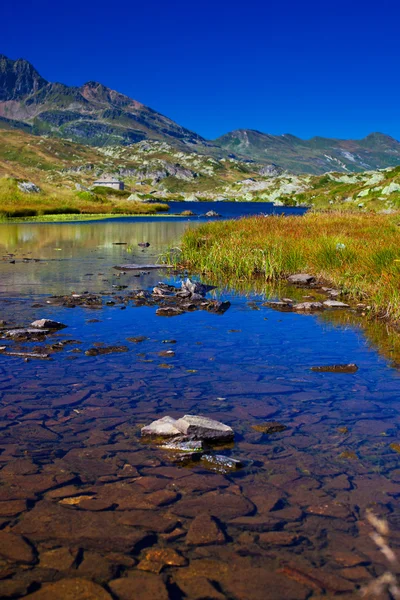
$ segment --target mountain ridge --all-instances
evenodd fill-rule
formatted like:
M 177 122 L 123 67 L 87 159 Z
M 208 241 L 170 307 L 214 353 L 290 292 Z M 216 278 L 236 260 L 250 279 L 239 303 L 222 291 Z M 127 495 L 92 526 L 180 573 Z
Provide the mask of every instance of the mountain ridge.
M 0 127 L 23 129 L 35 135 L 58 137 L 91 146 L 125 146 L 148 140 L 166 142 L 184 151 L 211 155 L 217 158 L 237 158 L 245 162 L 254 162 L 268 165 L 272 163 L 295 174 L 303 173 L 320 174 L 333 171 L 354 172 L 390 167 L 400 164 L 400 143 L 392 137 L 376 131 L 357 141 L 317 136 L 304 140 L 291 134 L 275 135 L 252 129 L 236 129 L 213 140 L 208 140 L 140 102 L 106 86 L 99 82 L 89 80 L 80 87 L 67 85 L 57 82 L 52 83 L 43 78 L 31 63 L 21 58 L 13 60 L 0 53 Z

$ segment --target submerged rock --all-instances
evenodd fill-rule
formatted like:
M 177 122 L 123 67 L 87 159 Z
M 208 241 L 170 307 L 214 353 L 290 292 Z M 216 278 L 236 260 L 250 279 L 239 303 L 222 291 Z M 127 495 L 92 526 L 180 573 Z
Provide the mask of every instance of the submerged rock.
M 358 366 L 352 362 L 348 364 L 339 364 L 333 365 L 319 366 L 311 367 L 311 371 L 317 372 L 321 372 L 344 373 L 354 373 L 358 371 Z
M 315 277 L 311 275 L 307 274 L 299 273 L 301 274 L 294 274 L 288 277 L 287 280 L 289 283 L 297 285 L 308 285 L 315 282 Z
M 243 464 L 240 460 L 233 458 L 221 455 L 208 454 L 204 454 L 201 458 L 201 462 L 204 467 L 222 474 L 226 474 L 239 469 L 243 468 Z
M 266 434 L 270 434 L 279 432 L 283 431 L 287 429 L 287 427 L 279 422 L 272 421 L 264 423 L 260 424 L 254 425 L 253 424 L 252 429 L 258 432 Z
M 156 310 L 156 315 L 159 316 L 163 316 L 168 317 L 177 316 L 182 314 L 185 312 L 181 309 L 176 307 L 169 306 L 167 307 L 161 307 Z
M 30 327 L 41 329 L 45 329 L 58 330 L 68 327 L 66 325 L 60 322 L 54 321 L 49 319 L 43 318 L 44 319 L 35 320 L 35 321 L 31 323 Z
M 93 356 L 104 355 L 114 353 L 118 353 L 127 352 L 128 348 L 125 346 L 109 346 L 107 347 L 103 347 L 91 348 L 89 349 L 84 353 L 88 356 Z

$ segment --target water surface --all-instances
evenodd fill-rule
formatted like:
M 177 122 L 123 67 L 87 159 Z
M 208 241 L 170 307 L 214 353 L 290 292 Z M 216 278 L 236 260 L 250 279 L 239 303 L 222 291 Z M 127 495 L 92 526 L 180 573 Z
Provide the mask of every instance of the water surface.
M 0 529 L 25 538 L 33 547 L 32 555 L 20 548 L 12 553 L 5 539 L 0 550 L 1 597 L 21 597 L 50 582 L 79 577 L 94 581 L 120 599 L 139 586 L 141 598 L 261 600 L 355 596 L 358 589 L 385 571 L 387 563 L 370 538 L 366 515 L 368 507 L 389 521 L 394 549 L 399 546 L 399 455 L 393 448 L 400 442 L 399 378 L 389 346 L 381 354 L 376 341 L 389 339 L 383 330 L 365 337 L 363 319 L 352 313 L 326 313 L 321 317 L 277 312 L 263 305 L 269 293 L 239 293 L 219 287 L 210 296 L 230 300 L 232 306 L 223 316 L 198 311 L 171 318 L 156 317 L 154 307 L 138 307 L 122 298 L 129 290 L 150 288 L 161 279 L 179 285 L 181 275 L 158 271 L 139 275 L 118 273 L 112 266 L 129 262 L 152 263 L 165 248 L 178 244 L 183 232 L 193 221 L 141 219 L 72 224 L 1 224 L 0 242 L 4 259 L 0 264 L 1 318 L 14 325 L 26 325 L 35 318 L 53 318 L 69 326 L 43 342 L 20 343 L 21 350 L 47 346 L 63 340 L 73 341 L 59 351 L 51 350 L 52 361 L 0 356 Z M 165 415 L 178 416 L 201 413 L 231 425 L 237 434 L 234 445 L 219 452 L 240 459 L 246 467 L 228 475 L 210 471 L 199 465 L 176 467 L 169 453 L 140 442 L 140 426 Z M 104 294 L 102 309 L 66 308 L 47 304 L 50 295 L 87 291 Z M 314 373 L 311 366 L 355 362 L 360 369 L 354 374 Z M 87 348 L 124 344 L 129 351 L 100 356 L 85 356 Z M 265 436 L 252 427 L 273 420 L 286 425 L 286 431 Z M 195 517 L 210 514 L 216 521 L 199 521 Z M 146 338 L 138 344 L 127 339 L 139 336 Z M 288 288 L 280 294 L 304 294 Z M 147 241 L 151 247 L 143 249 L 136 244 Z M 175 355 L 160 354 L 172 349 Z

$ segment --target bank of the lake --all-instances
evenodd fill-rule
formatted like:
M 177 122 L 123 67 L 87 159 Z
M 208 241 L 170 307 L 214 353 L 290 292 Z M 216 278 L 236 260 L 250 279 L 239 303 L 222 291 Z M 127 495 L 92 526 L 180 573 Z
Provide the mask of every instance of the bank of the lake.
M 336 212 L 328 214 L 309 213 L 300 219 L 294 217 L 282 218 L 277 216 L 248 218 L 222 223 L 207 223 L 196 229 L 186 231 L 182 241 L 180 254 L 175 254 L 175 261 L 219 280 L 232 283 L 252 280 L 258 278 L 268 281 L 278 280 L 299 272 L 306 272 L 340 289 L 350 300 L 366 302 L 372 314 L 390 319 L 394 322 L 400 322 L 400 294 L 399 287 L 400 265 L 400 244 L 399 215 L 353 214 Z

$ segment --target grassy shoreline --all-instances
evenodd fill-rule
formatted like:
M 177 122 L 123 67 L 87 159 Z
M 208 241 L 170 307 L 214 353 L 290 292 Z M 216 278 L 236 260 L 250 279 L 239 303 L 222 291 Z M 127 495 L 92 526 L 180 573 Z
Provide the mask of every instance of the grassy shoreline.
M 297 272 L 306 272 L 342 290 L 351 300 L 367 302 L 372 314 L 400 325 L 400 215 L 354 214 L 336 212 L 328 214 L 320 213 L 309 213 L 301 217 L 254 217 L 231 221 L 207 223 L 194 230 L 188 230 L 183 236 L 180 255 L 175 257 L 175 262 L 224 282 L 249 282 L 262 279 L 267 282 L 277 281 Z

